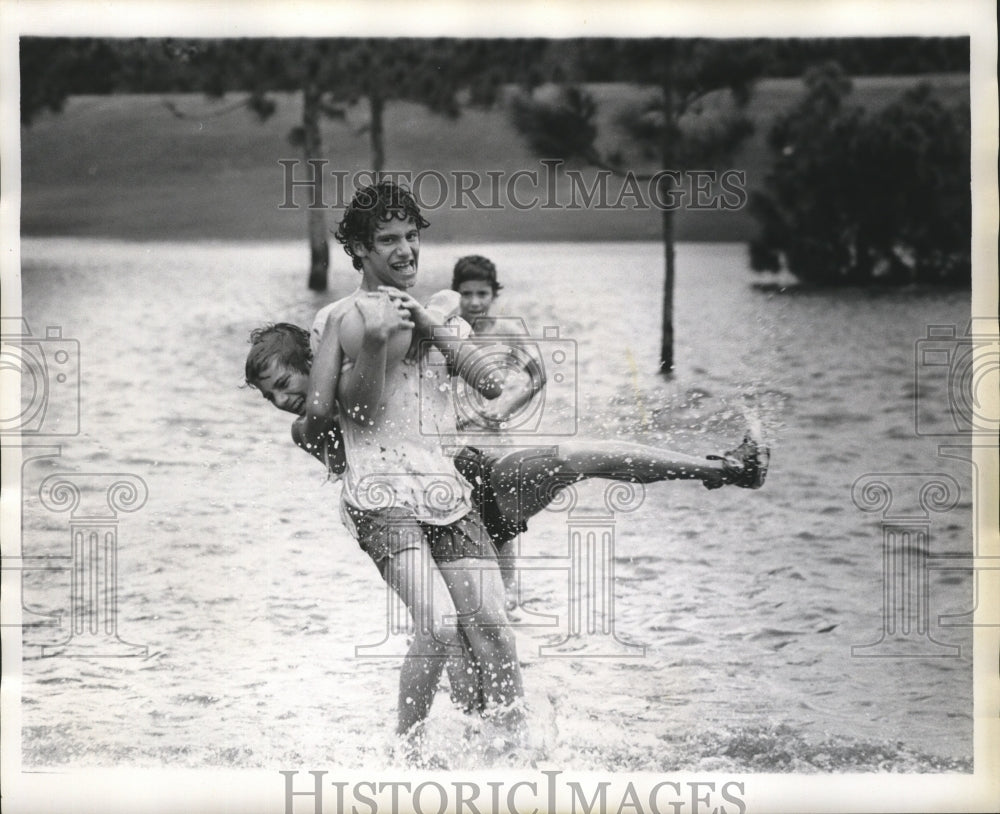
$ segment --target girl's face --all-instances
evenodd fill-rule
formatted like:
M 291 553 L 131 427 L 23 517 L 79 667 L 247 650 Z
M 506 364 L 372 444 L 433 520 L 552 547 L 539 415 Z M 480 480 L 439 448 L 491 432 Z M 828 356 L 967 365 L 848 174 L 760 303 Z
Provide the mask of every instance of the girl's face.
M 471 280 L 460 283 L 458 289 L 461 299 L 460 308 L 462 318 L 471 324 L 478 318 L 488 316 L 491 307 L 495 297 L 491 284 L 485 281 Z

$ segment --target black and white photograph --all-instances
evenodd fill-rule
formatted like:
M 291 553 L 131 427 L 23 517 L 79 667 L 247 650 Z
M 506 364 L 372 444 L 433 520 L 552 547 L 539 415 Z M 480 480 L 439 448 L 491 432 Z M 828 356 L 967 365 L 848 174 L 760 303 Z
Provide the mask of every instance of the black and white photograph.
M 2 188 L 2 806 L 5 811 L 516 814 L 996 811 L 1000 806 L 1000 607 L 997 26 L 991 2 L 509 3 L 1 2 L 0 9 Z

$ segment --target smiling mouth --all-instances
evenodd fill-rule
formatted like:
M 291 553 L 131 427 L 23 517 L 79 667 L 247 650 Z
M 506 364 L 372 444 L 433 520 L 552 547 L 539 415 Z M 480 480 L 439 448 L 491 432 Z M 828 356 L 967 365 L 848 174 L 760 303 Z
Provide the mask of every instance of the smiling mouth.
M 300 397 L 292 404 L 292 412 L 299 414 L 302 414 L 305 400 L 304 397 Z

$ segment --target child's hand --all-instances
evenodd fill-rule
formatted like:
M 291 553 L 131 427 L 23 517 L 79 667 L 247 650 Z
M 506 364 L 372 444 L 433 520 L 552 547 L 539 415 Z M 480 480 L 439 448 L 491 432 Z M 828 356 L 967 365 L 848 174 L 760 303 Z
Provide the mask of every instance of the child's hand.
M 355 306 L 361 315 L 364 322 L 364 329 L 366 337 L 384 341 L 395 331 L 414 328 L 414 324 L 409 311 L 402 303 L 383 292 L 369 292 L 361 295 L 355 301 Z
M 439 318 L 435 319 L 420 303 L 407 292 L 388 286 L 380 286 L 379 291 L 408 313 L 418 331 L 427 334 L 434 327 L 440 324 L 443 320 Z

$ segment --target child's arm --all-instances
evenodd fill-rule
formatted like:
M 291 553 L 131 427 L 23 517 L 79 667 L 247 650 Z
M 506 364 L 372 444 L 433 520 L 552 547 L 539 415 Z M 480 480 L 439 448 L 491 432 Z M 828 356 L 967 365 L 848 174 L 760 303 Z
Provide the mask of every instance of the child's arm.
M 306 416 L 301 416 L 293 422 L 291 429 L 292 438 L 296 445 L 316 458 L 326 466 L 330 475 L 341 475 L 346 469 L 346 460 L 342 433 L 338 422 L 332 419 L 328 420 L 327 426 L 321 436 L 306 436 Z
M 433 297 L 428 307 L 423 307 L 408 293 L 389 287 L 380 287 L 393 299 L 401 303 L 409 312 L 417 331 L 430 340 L 445 356 L 448 361 L 450 373 L 461 377 L 487 399 L 495 399 L 502 393 L 502 385 L 497 377 L 476 375 L 476 366 L 472 363 L 473 357 L 483 349 L 480 343 L 467 342 L 460 336 L 458 331 L 444 324 L 443 311 L 448 303 L 449 296 L 458 292 L 440 292 Z
M 488 410 L 483 417 L 489 422 L 498 426 L 515 414 L 544 388 L 547 380 L 544 369 L 541 365 L 521 362 L 516 371 L 510 371 L 501 382 L 502 392 L 496 399 L 490 402 Z
M 434 324 L 443 325 L 453 318 L 458 317 L 460 309 L 461 297 L 457 292 L 446 289 L 438 292 L 429 299 L 424 307 Z M 408 360 L 413 361 L 418 358 L 421 348 L 421 342 L 417 341 L 412 343 L 407 355 Z
M 438 292 L 432 296 L 424 307 L 436 324 L 444 324 L 450 319 L 459 315 L 461 299 L 460 293 L 446 289 Z M 420 351 L 420 342 L 413 342 L 407 353 L 407 359 L 413 361 L 417 359 Z

